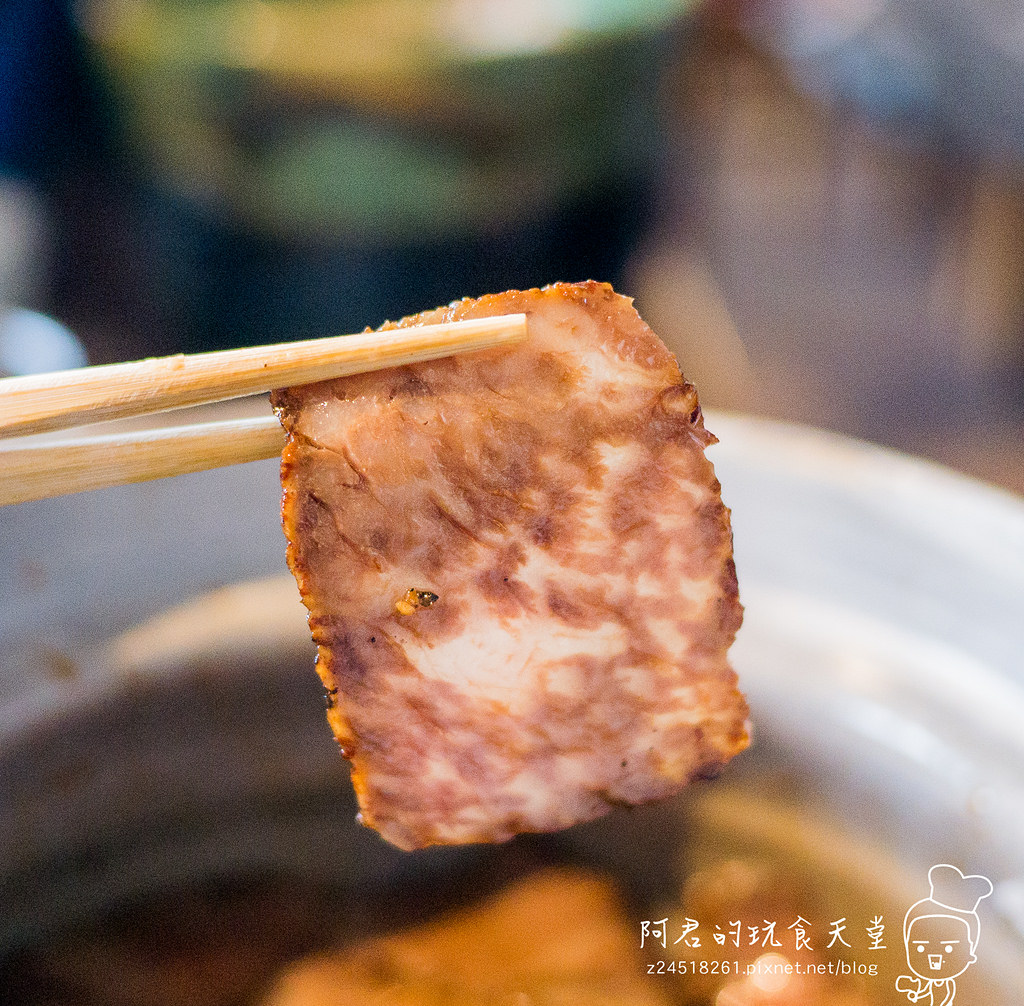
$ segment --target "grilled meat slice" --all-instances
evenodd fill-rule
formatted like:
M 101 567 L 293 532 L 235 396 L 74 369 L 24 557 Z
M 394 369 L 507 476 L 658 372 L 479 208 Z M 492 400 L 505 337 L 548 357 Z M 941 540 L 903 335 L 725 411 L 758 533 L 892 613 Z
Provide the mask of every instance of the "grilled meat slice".
M 589 281 L 467 299 L 384 328 L 519 312 L 529 315 L 529 337 L 524 344 L 279 391 L 272 398 L 289 438 L 281 464 L 288 554 L 319 650 L 318 670 L 329 692 L 329 721 L 351 766 L 363 821 L 401 848 L 507 839 L 518 832 L 555 830 L 599 816 L 612 806 L 667 798 L 694 777 L 712 774 L 747 744 L 746 707 L 726 655 L 740 622 L 728 511 L 704 449 L 715 440 L 705 429 L 694 388 L 683 380 L 673 357 L 622 295 Z

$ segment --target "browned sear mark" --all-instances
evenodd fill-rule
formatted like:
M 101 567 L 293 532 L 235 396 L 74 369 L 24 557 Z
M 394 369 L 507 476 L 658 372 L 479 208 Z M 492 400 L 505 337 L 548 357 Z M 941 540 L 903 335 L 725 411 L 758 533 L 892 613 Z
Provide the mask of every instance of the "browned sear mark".
M 431 607 L 439 599 L 439 595 L 429 590 L 424 589 L 410 588 L 394 605 L 397 614 L 405 616 L 411 615 L 419 610 Z

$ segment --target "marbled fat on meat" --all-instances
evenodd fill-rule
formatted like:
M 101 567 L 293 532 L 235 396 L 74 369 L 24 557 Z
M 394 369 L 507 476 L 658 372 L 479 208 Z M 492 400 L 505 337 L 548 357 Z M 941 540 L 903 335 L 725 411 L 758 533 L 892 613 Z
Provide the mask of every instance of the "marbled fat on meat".
M 704 448 L 715 440 L 705 429 L 694 388 L 682 378 L 674 358 L 622 295 L 590 281 L 467 299 L 384 328 L 525 312 L 530 335 L 524 344 L 279 391 L 272 400 L 289 437 L 282 464 L 288 557 L 306 606 L 329 702 L 328 718 L 352 770 L 363 821 L 399 847 L 502 841 L 519 832 L 556 830 L 599 816 L 613 806 L 667 798 L 694 777 L 711 775 L 748 743 L 747 710 L 726 655 L 741 621 L 727 508 Z

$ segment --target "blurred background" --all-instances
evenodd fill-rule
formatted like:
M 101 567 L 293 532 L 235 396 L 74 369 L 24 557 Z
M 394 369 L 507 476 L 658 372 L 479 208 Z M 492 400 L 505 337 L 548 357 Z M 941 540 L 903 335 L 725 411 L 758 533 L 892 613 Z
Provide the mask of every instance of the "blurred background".
M 0 372 L 20 373 L 352 331 L 469 294 L 589 277 L 614 282 L 674 350 L 707 405 L 820 426 L 914 452 L 1024 494 L 1024 3 L 994 0 L 0 0 Z M 216 1006 L 251 1003 L 282 962 L 401 906 L 437 903 L 437 876 L 425 868 L 416 888 L 366 831 L 346 832 L 355 811 L 314 691 L 301 612 L 290 664 L 273 648 L 281 595 L 246 581 L 281 567 L 274 464 L 134 486 L 135 495 L 86 494 L 5 514 L 3 702 L 0 747 L 9 815 L 0 918 L 43 928 L 31 906 L 67 889 L 53 913 L 65 924 L 126 892 L 257 863 L 280 847 L 306 879 L 175 892 L 105 931 L 85 930 L 0 967 L 0 999 L 44 1006 Z M 686 826 L 687 909 L 732 918 L 803 909 L 840 876 L 838 903 L 899 916 L 897 865 L 952 856 L 946 839 L 1004 866 L 1004 915 L 1024 918 L 1012 758 L 1003 736 L 1020 737 L 1006 674 L 1018 665 L 1019 569 L 994 503 L 961 508 L 953 488 L 915 536 L 900 506 L 869 511 L 858 492 L 822 496 L 790 470 L 776 483 L 742 464 L 759 442 L 717 462 L 749 532 L 748 686 L 763 710 L 759 755 L 735 776 L 737 789 L 710 790 L 684 826 L 674 817 L 572 835 L 638 889 L 667 882 L 637 850 L 672 871 L 677 827 Z M 728 1002 L 866 1005 L 866 993 L 841 998 L 830 981 L 800 997 L 737 992 Z M 514 842 L 480 868 L 516 875 L 552 848 Z M 884 837 L 884 850 L 837 842 L 848 827 Z M 879 464 L 842 451 L 859 479 Z M 803 646 L 808 609 L 827 629 Z M 226 583 L 238 586 L 173 609 L 185 597 Z M 107 668 L 111 632 L 130 657 Z M 684 992 L 689 1003 L 712 1001 L 711 984 Z M 316 885 L 322 875 L 344 884 L 345 899 Z M 399 895 L 381 909 L 378 883 Z
M 352 331 L 466 295 L 563 279 L 604 278 L 632 297 L 711 405 L 811 423 L 919 453 L 1020 492 L 1024 485 L 1024 7 L 1006 0 L 718 0 L 214 0 L 199 4 L 164 0 L 8 0 L 0 6 L 0 368 L 13 373 Z

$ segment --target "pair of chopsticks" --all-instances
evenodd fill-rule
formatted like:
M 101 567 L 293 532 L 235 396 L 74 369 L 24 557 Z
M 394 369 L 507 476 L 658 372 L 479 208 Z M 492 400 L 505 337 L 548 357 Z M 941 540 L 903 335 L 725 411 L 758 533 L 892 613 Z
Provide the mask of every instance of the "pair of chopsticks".
M 516 343 L 526 337 L 526 317 L 518 314 L 257 347 L 160 358 L 53 373 L 0 379 L 0 506 L 279 456 L 286 438 L 274 415 L 54 440 L 32 436 L 81 425 L 131 417 L 263 393 L 273 389 L 388 368 Z

